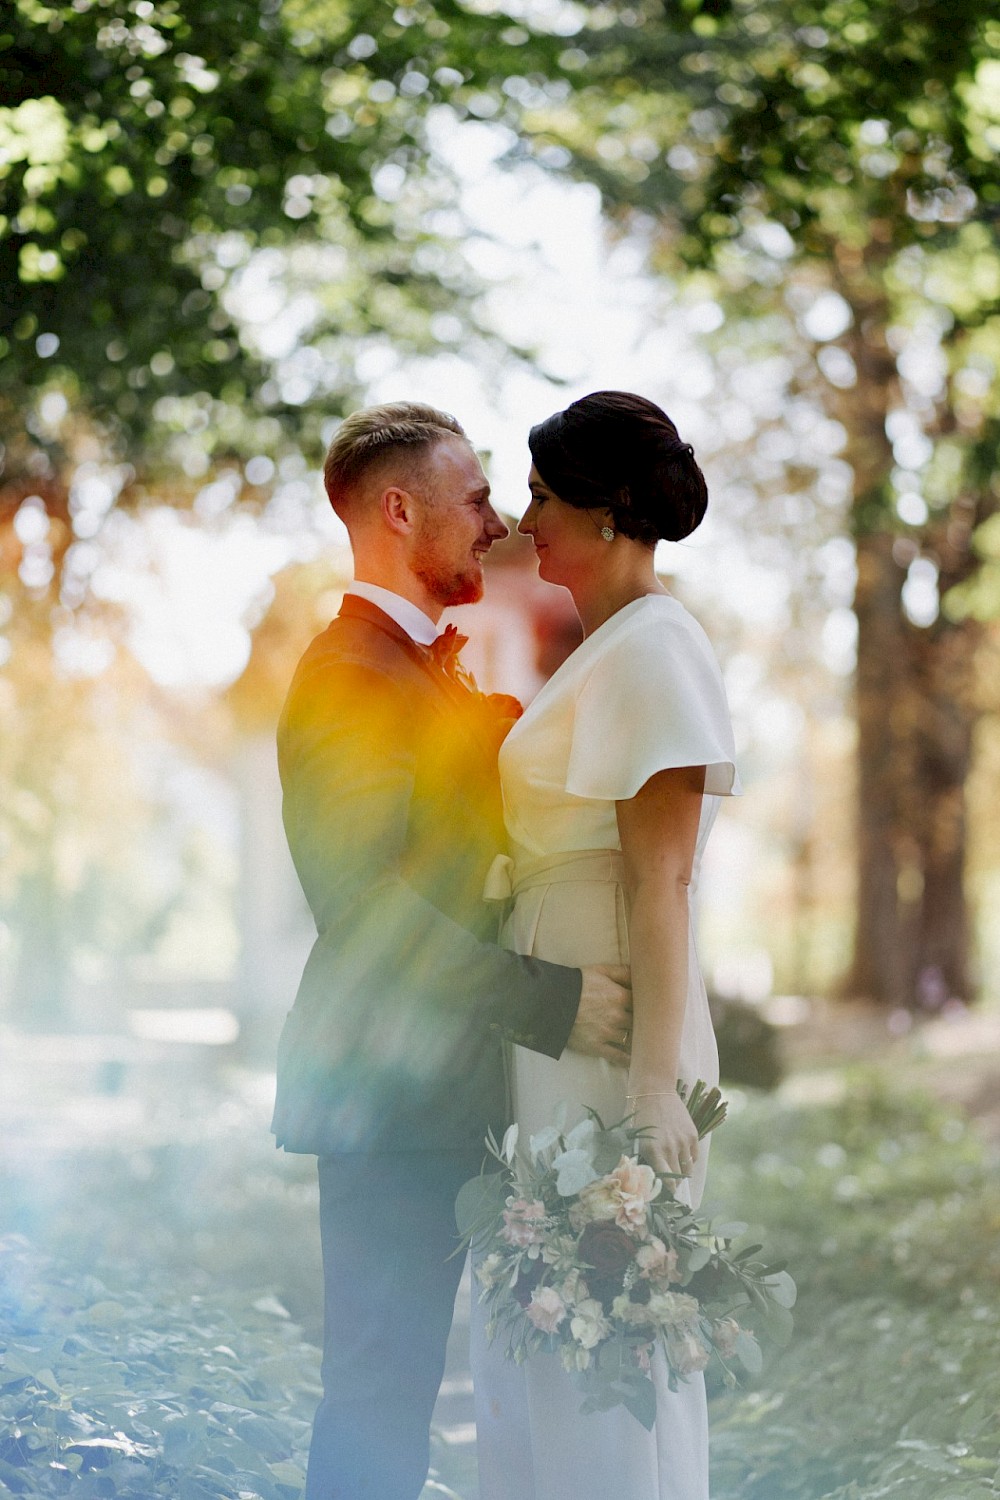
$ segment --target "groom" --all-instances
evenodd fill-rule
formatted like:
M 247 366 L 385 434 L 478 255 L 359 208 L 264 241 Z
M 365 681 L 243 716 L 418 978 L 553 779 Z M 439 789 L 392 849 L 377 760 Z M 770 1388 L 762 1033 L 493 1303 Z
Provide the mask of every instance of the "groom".
M 481 1168 L 485 1131 L 501 1132 L 507 1118 L 502 1047 L 506 1039 L 557 1058 L 565 1047 L 620 1060 L 630 1006 L 624 971 L 573 970 L 503 951 L 493 941 L 495 922 L 481 900 L 484 875 L 505 841 L 496 758 L 514 701 L 482 696 L 453 655 L 453 631 L 437 636 L 442 609 L 482 597 L 482 557 L 508 530 L 492 507 L 486 475 L 457 421 L 427 405 L 399 403 L 356 412 L 340 426 L 326 458 L 325 481 L 331 503 L 350 533 L 357 571 L 339 615 L 308 649 L 297 668 L 278 728 L 285 832 L 319 932 L 280 1041 L 274 1131 L 279 1147 L 319 1155 L 320 1207 L 326 1302 L 322 1399 L 314 1425 L 305 1500 L 417 1500 L 429 1465 L 429 1432 L 462 1261 L 455 1251 L 454 1199 L 461 1184 Z

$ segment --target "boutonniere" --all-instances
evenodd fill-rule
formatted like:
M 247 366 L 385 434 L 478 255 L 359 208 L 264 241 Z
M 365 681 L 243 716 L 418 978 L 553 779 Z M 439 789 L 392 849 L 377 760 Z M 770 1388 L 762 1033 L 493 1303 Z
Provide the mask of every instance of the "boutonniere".
M 480 694 L 480 699 L 489 721 L 497 734 L 498 744 L 502 742 L 514 724 L 521 716 L 524 710 L 519 700 L 511 695 L 500 693 L 493 693 L 488 695 Z

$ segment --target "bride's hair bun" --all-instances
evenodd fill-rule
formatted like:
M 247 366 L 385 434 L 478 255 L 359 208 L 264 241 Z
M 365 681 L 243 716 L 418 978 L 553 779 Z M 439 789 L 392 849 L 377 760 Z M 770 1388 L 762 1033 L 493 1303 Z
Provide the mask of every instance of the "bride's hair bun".
M 678 541 L 694 532 L 704 516 L 708 501 L 707 486 L 690 444 L 682 442 L 671 419 L 654 403 L 632 393 L 604 390 L 586 396 L 531 429 L 528 443 L 536 470 L 555 495 L 576 508 L 610 510 L 616 531 L 649 545 L 660 539 Z

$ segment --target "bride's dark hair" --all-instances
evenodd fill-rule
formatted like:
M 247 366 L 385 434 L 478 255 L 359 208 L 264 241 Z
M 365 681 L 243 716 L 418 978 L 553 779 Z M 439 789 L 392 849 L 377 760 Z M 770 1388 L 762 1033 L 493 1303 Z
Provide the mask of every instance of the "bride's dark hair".
M 689 444 L 682 442 L 671 419 L 655 403 L 632 393 L 602 390 L 584 397 L 530 429 L 529 446 L 536 470 L 555 496 L 578 509 L 609 509 L 616 532 L 649 545 L 661 539 L 679 541 L 695 530 L 704 516 L 708 501 L 707 485 Z

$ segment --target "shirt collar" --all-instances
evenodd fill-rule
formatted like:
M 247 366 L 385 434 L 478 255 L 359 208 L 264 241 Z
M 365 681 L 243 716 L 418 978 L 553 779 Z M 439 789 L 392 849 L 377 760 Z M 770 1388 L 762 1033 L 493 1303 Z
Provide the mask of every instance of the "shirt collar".
M 383 587 L 367 582 L 354 580 L 344 593 L 365 599 L 385 613 L 419 645 L 430 646 L 439 634 L 438 627 L 426 614 L 410 601 Z

